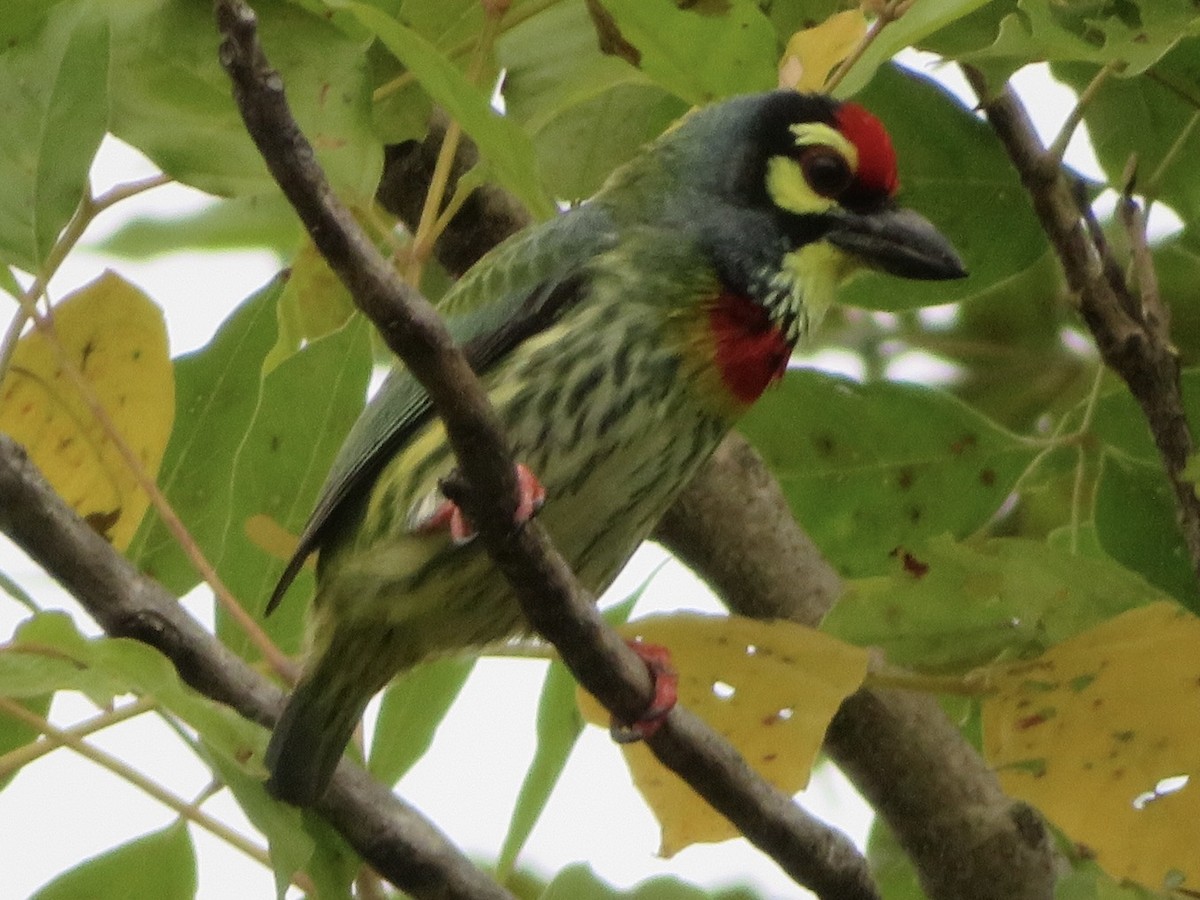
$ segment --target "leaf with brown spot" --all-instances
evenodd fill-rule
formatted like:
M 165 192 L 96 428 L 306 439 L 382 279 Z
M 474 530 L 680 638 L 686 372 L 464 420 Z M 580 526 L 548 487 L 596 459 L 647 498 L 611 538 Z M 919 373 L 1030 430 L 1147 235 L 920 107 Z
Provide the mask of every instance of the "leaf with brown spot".
M 1002 657 L 1029 656 L 1128 609 L 1165 599 L 1166 595 L 1135 574 L 1108 559 L 1079 556 L 1041 542 L 1010 538 L 960 544 L 944 536 L 915 545 L 898 547 L 885 576 L 850 580 L 847 590 L 823 623 L 823 629 L 855 644 L 882 648 L 890 662 L 927 672 L 962 672 Z
M 679 678 L 679 701 L 727 738 L 766 780 L 790 795 L 805 787 L 831 719 L 844 698 L 858 689 L 867 673 L 868 652 L 794 623 L 692 614 L 674 614 L 642 618 L 617 629 L 625 636 L 668 647 Z M 713 809 L 684 782 L 660 764 L 649 749 L 640 743 L 621 746 L 634 781 L 662 826 L 661 856 L 669 857 L 693 843 L 722 841 L 740 836 L 736 828 Z M 607 727 L 610 716 L 591 696 L 579 690 L 579 702 L 588 721 Z
M 51 339 L 37 330 L 20 339 L 0 395 L 0 429 L 22 443 L 56 491 L 119 550 L 126 550 L 150 502 L 110 438 L 95 418 L 61 363 Z M 152 479 L 156 476 L 173 424 L 175 412 L 174 375 L 161 311 L 149 297 L 114 273 L 108 272 L 63 300 L 51 311 L 55 334 L 75 366 L 80 370 L 117 430 Z
M 1200 620 L 1173 603 L 1159 602 L 1127 612 L 1053 647 L 1035 661 L 1009 664 L 994 677 L 995 690 L 983 704 L 984 752 L 990 764 L 996 767 L 1007 793 L 1034 804 L 1075 842 L 1086 846 L 1099 865 L 1116 879 L 1128 879 L 1158 891 L 1172 876 L 1188 887 L 1200 884 L 1200 860 L 1197 856 L 1194 827 L 1200 813 Z

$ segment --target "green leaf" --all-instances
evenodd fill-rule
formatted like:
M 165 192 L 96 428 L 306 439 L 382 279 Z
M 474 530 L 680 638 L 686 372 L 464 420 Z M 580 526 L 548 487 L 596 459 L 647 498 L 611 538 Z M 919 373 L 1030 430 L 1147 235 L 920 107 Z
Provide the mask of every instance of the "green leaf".
M 879 116 L 891 134 L 899 162 L 901 187 L 899 202 L 925 215 L 950 238 L 962 256 L 970 273 L 967 279 L 937 283 L 907 280 L 869 273 L 840 291 L 839 298 L 844 303 L 875 309 L 897 310 L 966 300 L 1027 269 L 1046 251 L 1046 241 L 1015 172 L 987 125 L 931 79 L 885 65 L 857 99 Z
M 842 98 L 853 96 L 869 83 L 879 68 L 887 63 L 901 50 L 920 43 L 943 29 L 952 28 L 954 24 L 987 4 L 988 0 L 923 0 L 910 6 L 900 18 L 888 24 L 871 43 L 835 90 L 835 96 Z
M 959 61 L 973 63 L 1001 63 L 1009 72 L 1029 63 L 1048 61 L 1053 63 L 1084 62 L 1096 64 L 1122 63 L 1125 76 L 1140 74 L 1156 62 L 1184 37 L 1197 34 L 1200 20 L 1194 5 L 1186 0 L 1144 0 L 1118 4 L 1058 3 L 1053 0 L 1018 0 L 1015 10 L 1009 11 L 999 22 L 995 39 L 986 46 L 956 55 Z
M 430 662 L 415 669 L 394 680 L 384 693 L 370 748 L 368 769 L 376 779 L 387 785 L 395 785 L 427 751 L 438 727 L 461 690 L 474 667 L 476 660 L 451 658 Z
M 545 808 L 584 726 L 577 702 L 574 678 L 562 663 L 556 660 L 549 665 L 539 700 L 536 729 L 537 741 L 536 752 L 524 777 L 496 865 L 497 878 L 503 883 L 508 883 L 522 849 Z M 651 581 L 658 573 L 660 566 L 626 599 L 604 610 L 602 616 L 611 625 L 619 625 L 627 621 L 634 607 Z
M 1200 590 L 1176 521 L 1174 495 L 1160 466 L 1136 462 L 1115 453 L 1106 453 L 1096 490 L 1094 514 L 1097 537 L 1105 552 L 1175 598 L 1194 612 L 1200 611 Z
M 1092 860 L 1077 863 L 1065 876 L 1061 877 L 1056 885 L 1054 900 L 1171 900 L 1179 895 L 1172 891 L 1160 893 L 1148 890 L 1130 882 L 1118 883 L 1109 876 Z
M 1183 42 L 1152 69 L 1153 77 L 1111 78 L 1098 90 L 1084 110 L 1084 119 L 1096 154 L 1111 184 L 1119 187 L 1131 155 L 1137 153 L 1139 175 L 1148 179 L 1173 149 L 1196 112 L 1196 99 L 1195 86 L 1200 76 L 1200 38 L 1194 37 Z M 1174 164 L 1165 169 L 1156 185 L 1156 198 L 1170 204 L 1186 221 L 1195 222 L 1200 218 L 1200 181 L 1196 178 L 1192 161 L 1200 157 L 1200 129 L 1193 129 L 1180 148 Z M 1095 65 L 1057 64 L 1052 69 L 1055 76 L 1077 91 L 1086 87 L 1099 70 Z
M 187 826 L 181 822 L 119 846 L 64 873 L 38 891 L 30 900 L 126 900 L 137 897 L 159 900 L 189 900 L 195 895 L 197 880 L 195 853 Z
M 1193 224 L 1183 231 L 1154 247 L 1153 260 L 1159 283 L 1160 294 L 1169 304 L 1171 311 L 1171 340 L 1179 349 L 1182 363 L 1187 366 L 1200 365 L 1200 231 Z
M 712 892 L 703 890 L 673 877 L 664 876 L 645 881 L 626 891 L 616 889 L 598 877 L 588 865 L 582 863 L 569 866 L 560 871 L 540 896 L 539 900 L 576 900 L 581 897 L 590 900 L 670 900 L 718 900 L 723 897 L 732 900 L 736 896 L 748 896 L 739 890 Z
M 278 302 L 279 335 L 276 344 L 264 362 L 264 373 L 269 374 L 282 362 L 307 344 L 334 332 L 344 327 L 356 310 L 349 292 L 310 240 L 306 239 L 292 258 L 288 268 L 289 276 Z
M 848 590 L 823 623 L 824 630 L 858 645 L 883 647 L 892 663 L 928 671 L 963 671 L 1007 655 L 1028 657 L 1125 610 L 1167 598 L 1142 578 L 1110 559 L 1080 556 L 1040 542 L 1014 538 L 993 539 L 976 546 L 959 544 L 944 536 L 904 551 L 887 575 L 851 581 Z
M 158 484 L 205 554 L 219 550 L 226 532 L 232 495 L 231 470 L 259 403 L 263 361 L 276 340 L 276 300 L 285 282 L 279 277 L 241 304 L 230 316 L 207 346 L 175 361 L 177 419 L 159 472 Z M 129 558 L 173 593 L 184 595 L 200 578 L 156 513 L 147 514 L 128 552 Z
M 0 56 L 0 217 L 0 261 L 37 273 L 59 234 L 88 191 L 88 171 L 108 124 L 109 31 L 106 23 L 81 4 L 61 4 L 52 9 L 40 27 L 5 45 Z
M 268 839 L 272 866 L 278 895 L 282 897 L 290 883 L 293 872 L 306 871 L 315 853 L 315 843 L 305 828 L 305 814 L 299 809 L 275 800 L 267 793 L 263 779 L 249 774 L 222 754 L 210 752 L 210 748 L 201 743 L 200 749 L 217 777 L 230 789 L 247 819 Z
M 410 70 L 433 99 L 455 119 L 475 142 L 502 184 L 511 191 L 537 216 L 547 219 L 556 210 L 539 182 L 533 147 L 528 137 L 515 122 L 497 114 L 490 106 L 488 95 L 471 85 L 460 71 L 422 36 L 380 10 L 361 2 L 350 2 L 345 5 L 360 21 L 374 32 L 388 49 Z
M 0 712 L 0 758 L 11 751 L 25 746 L 37 740 L 41 735 L 37 729 Z M 16 703 L 35 715 L 43 718 L 47 716 L 53 696 L 52 692 L 40 695 L 20 699 L 10 698 Z M 16 777 L 21 768 L 14 768 L 6 774 L 0 770 L 0 792 Z M 0 652 L 0 668 L 2 668 L 4 654 Z
M 896 839 L 893 832 L 880 817 L 876 817 L 872 824 L 868 838 L 866 853 L 871 872 L 882 895 L 889 900 L 929 900 L 919 884 L 919 878 L 911 861 Z
M 105 239 L 89 246 L 92 250 L 129 259 L 145 259 L 178 252 L 182 249 L 218 251 L 264 248 L 282 256 L 292 253 L 300 242 L 302 230 L 294 211 L 281 195 L 274 193 L 260 196 L 243 196 L 214 202 L 197 211 L 180 216 L 158 217 L 140 217 L 129 219 Z
M 312 342 L 272 370 L 263 380 L 261 399 L 248 428 L 243 433 L 231 469 L 225 469 L 232 496 L 222 542 L 211 558 L 227 585 L 250 611 L 261 614 L 295 543 L 278 539 L 301 532 L 334 456 L 363 406 L 372 365 L 369 322 L 357 315 L 340 330 Z M 285 603 L 264 622 L 267 632 L 286 653 L 301 647 L 305 606 L 301 602 Z M 217 634 L 230 648 L 251 658 L 258 656 L 245 634 L 221 609 L 217 612 Z
M 183 684 L 172 662 L 152 647 L 131 639 L 86 638 L 80 634 L 71 618 L 63 612 L 40 613 L 23 622 L 13 642 L 0 651 L 0 694 L 15 697 L 38 697 L 55 690 L 69 689 L 84 692 L 100 707 L 108 705 L 114 697 L 125 693 L 153 697 L 158 706 L 177 716 L 202 735 L 206 743 L 240 765 L 256 757 L 257 750 L 265 743 L 265 732 L 224 705 L 211 700 Z M 262 764 L 255 764 L 254 772 L 263 776 Z
M 87 640 L 78 632 L 72 619 L 65 613 L 54 611 L 38 613 L 23 621 L 17 629 L 12 641 L 0 649 L 0 695 L 18 699 L 36 699 L 59 690 L 79 690 L 99 706 L 107 705 L 115 696 L 129 691 L 130 687 L 126 679 L 117 678 L 90 665 L 92 650 Z
M 778 38 L 770 21 L 753 0 L 729 0 L 720 10 L 683 8 L 670 0 L 602 0 L 622 38 L 636 50 L 638 67 L 655 82 L 689 103 L 698 105 L 736 94 L 770 90 L 777 85 Z
M 506 73 L 504 91 L 507 115 L 520 123 L 532 137 L 542 175 L 554 196 L 574 201 L 592 195 L 614 169 L 628 160 L 687 110 L 687 104 L 620 59 L 600 52 L 593 24 L 582 2 L 556 5 L 503 34 L 496 49 Z
M 888 572 L 894 550 L 914 547 L 928 537 L 948 532 L 960 538 L 978 529 L 995 513 L 1038 449 L 1001 428 L 946 393 L 913 385 L 883 382 L 864 385 L 819 372 L 792 369 L 777 388 L 768 392 L 742 421 L 741 430 L 761 452 L 783 488 L 794 513 L 825 554 L 848 577 Z
M 583 729 L 584 723 L 575 701 L 575 680 L 563 664 L 555 660 L 548 669 L 539 700 L 537 715 L 537 748 L 522 784 L 496 864 L 498 878 L 503 882 L 512 872 L 520 852 L 545 808 L 551 794 Z
M 116 5 L 112 13 L 114 58 L 112 131 L 148 156 L 155 164 L 180 181 L 218 195 L 261 195 L 277 191 L 233 104 L 229 81 L 219 62 L 217 35 L 210 5 L 179 0 L 150 0 L 137 4 Z M 290 106 L 333 187 L 353 203 L 367 205 L 372 197 L 382 163 L 382 147 L 374 133 L 370 92 L 373 88 L 366 56 L 367 36 L 353 37 L 324 17 L 282 0 L 260 0 L 254 4 L 263 45 L 284 82 Z
M 1122 387 L 1101 397 L 1094 411 L 1091 433 L 1103 446 L 1103 462 L 1094 497 L 1094 516 L 1096 535 L 1105 552 L 1195 611 L 1200 610 L 1200 592 L 1177 521 L 1174 495 L 1140 407 L 1126 388 Z M 1185 415 L 1193 422 L 1200 420 L 1200 369 L 1181 373 Z

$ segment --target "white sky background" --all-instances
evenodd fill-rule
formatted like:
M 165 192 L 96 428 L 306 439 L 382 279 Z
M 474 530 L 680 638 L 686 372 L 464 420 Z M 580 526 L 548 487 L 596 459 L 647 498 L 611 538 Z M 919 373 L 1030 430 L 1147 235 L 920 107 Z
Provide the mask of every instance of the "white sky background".
M 604 731 L 588 728 L 521 859 L 548 875 L 575 861 L 588 861 L 604 879 L 622 887 L 656 874 L 673 873 L 700 885 L 721 886 L 753 879 L 764 897 L 796 897 L 798 889 L 775 865 L 742 840 L 691 848 L 670 861 L 657 860 L 658 828 L 631 785 L 619 752 Z M 492 860 L 499 849 L 518 790 L 534 748 L 534 714 L 545 663 L 509 660 L 484 660 L 444 724 L 431 752 L 399 786 L 399 794 L 426 814 L 469 854 Z M 77 861 L 173 822 L 174 814 L 130 785 L 64 748 L 27 767 L 0 796 L 0 900 L 22 898 Z M 110 264 L 165 307 L 173 356 L 204 345 L 232 308 L 276 273 L 278 262 L 268 253 L 175 254 L 148 262 L 113 261 L 84 249 L 71 254 L 50 288 L 54 300 L 94 278 Z M 209 784 L 209 770 L 151 714 L 108 729 L 87 739 L 191 800 Z M 271 872 L 195 826 L 201 899 L 273 896 Z M 826 766 L 800 800 L 808 810 L 840 826 L 862 846 L 871 812 L 837 772 Z M 172 216 L 203 205 L 205 196 L 171 184 L 125 202 L 101 216 L 83 242 L 98 240 L 138 215 Z M 1024 71 L 1015 79 L 1045 140 L 1052 137 L 1074 102 L 1073 94 L 1049 79 L 1043 68 Z M 688 571 L 673 563 L 653 581 L 636 614 L 686 607 L 714 611 L 720 609 Z M 0 567 L 47 608 L 79 608 L 4 539 L 0 538 Z M 155 172 L 136 152 L 108 140 L 93 169 L 96 192 Z M 661 551 L 649 547 L 642 550 L 608 596 L 620 598 L 637 588 L 662 557 Z M 59 693 L 50 719 L 66 725 L 97 712 L 78 694 Z M 255 835 L 226 792 L 206 802 L 204 809 Z M 0 641 L 7 640 L 27 611 L 0 592 Z M 1067 158 L 1086 175 L 1101 175 L 1081 129 Z M 211 625 L 211 600 L 199 590 L 186 601 L 190 610 Z M 909 378 L 922 361 L 907 360 L 890 375 Z M 936 72 L 964 96 L 970 93 L 954 81 L 955 69 Z M 815 362 L 839 368 L 837 354 L 821 355 Z

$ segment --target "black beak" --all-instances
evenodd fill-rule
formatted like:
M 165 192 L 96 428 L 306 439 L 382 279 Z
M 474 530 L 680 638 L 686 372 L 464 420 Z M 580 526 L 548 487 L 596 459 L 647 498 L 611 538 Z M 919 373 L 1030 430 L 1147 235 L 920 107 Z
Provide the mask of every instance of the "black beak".
M 868 214 L 859 214 L 847 211 L 837 213 L 832 227 L 825 237 L 830 243 L 857 256 L 871 267 L 904 278 L 924 280 L 945 280 L 961 278 L 968 274 L 961 259 L 951 244 L 927 219 L 908 209 L 891 208 Z

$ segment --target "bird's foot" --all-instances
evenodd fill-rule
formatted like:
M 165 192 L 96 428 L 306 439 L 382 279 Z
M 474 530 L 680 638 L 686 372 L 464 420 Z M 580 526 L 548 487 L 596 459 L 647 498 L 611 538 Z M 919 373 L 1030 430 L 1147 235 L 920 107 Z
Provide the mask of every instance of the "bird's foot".
M 610 728 L 613 739 L 619 743 L 630 743 L 645 739 L 657 732 L 677 702 L 678 676 L 671 663 L 670 651 L 664 646 L 645 643 L 639 640 L 630 640 L 627 644 L 645 663 L 651 675 L 654 692 L 650 705 L 636 722 L 624 723 L 614 720 Z
M 418 517 L 411 527 L 415 533 L 432 533 L 447 529 L 454 544 L 460 546 L 469 543 L 477 535 L 477 530 L 455 502 L 444 498 L 430 513 L 423 517 Z M 518 462 L 515 468 L 518 487 L 518 504 L 514 516 L 514 525 L 520 525 L 530 520 L 544 504 L 546 496 L 545 488 L 527 466 Z

